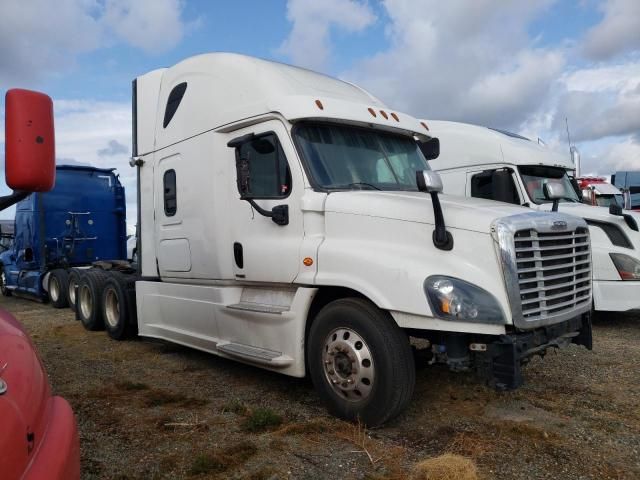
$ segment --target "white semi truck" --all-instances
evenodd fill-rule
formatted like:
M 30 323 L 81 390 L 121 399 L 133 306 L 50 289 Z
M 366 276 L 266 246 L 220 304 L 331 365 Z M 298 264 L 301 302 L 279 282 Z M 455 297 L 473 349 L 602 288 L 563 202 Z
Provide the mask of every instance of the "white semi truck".
M 638 230 L 640 215 L 626 211 L 616 204 L 607 207 L 590 206 L 580 202 L 577 188 L 573 188 L 569 174 L 577 167 L 570 158 L 556 153 L 546 147 L 519 135 L 475 125 L 444 121 L 428 121 L 432 133 L 439 138 L 442 147 L 438 158 L 430 161 L 430 166 L 441 175 L 445 193 L 495 200 L 507 204 L 524 205 L 538 211 L 547 211 L 553 209 L 553 202 L 544 196 L 544 187 L 549 184 L 564 185 L 567 197 L 560 201 L 558 210 L 585 219 L 589 226 L 593 257 L 593 298 L 595 311 L 628 311 L 640 309 L 640 234 Z
M 440 195 L 441 182 L 425 161 L 437 155 L 438 145 L 425 124 L 408 115 L 388 108 L 359 87 L 307 70 L 235 54 L 216 53 L 197 56 L 141 76 L 133 82 L 133 165 L 138 169 L 138 272 L 85 270 L 77 291 L 77 315 L 88 329 L 104 328 L 117 340 L 134 334 L 166 340 L 297 377 L 309 375 L 332 414 L 377 425 L 398 414 L 409 403 L 414 389 L 415 367 L 410 337 L 428 339 L 436 359 L 455 369 L 475 369 L 493 386 L 513 389 L 522 383 L 521 367 L 532 355 L 573 343 L 591 348 L 591 286 L 589 233 L 584 220 L 564 214 L 538 213 L 522 207 Z

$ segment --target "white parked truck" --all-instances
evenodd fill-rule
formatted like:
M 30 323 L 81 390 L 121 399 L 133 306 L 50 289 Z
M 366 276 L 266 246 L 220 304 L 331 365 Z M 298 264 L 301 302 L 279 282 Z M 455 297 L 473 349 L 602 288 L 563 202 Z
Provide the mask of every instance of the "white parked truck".
M 533 355 L 573 343 L 591 348 L 591 288 L 589 236 L 586 222 L 570 215 L 532 212 L 524 207 L 440 195 L 439 176 L 429 170 L 426 158 L 436 156 L 439 147 L 426 125 L 408 115 L 388 108 L 359 87 L 307 70 L 235 54 L 216 53 L 197 56 L 141 76 L 133 82 L 133 158 L 138 174 L 138 272 L 88 270 L 78 288 L 78 315 L 87 328 L 105 327 L 114 339 L 133 334 L 163 339 L 297 377 L 309 375 L 332 414 L 376 425 L 398 414 L 411 400 L 416 372 L 410 337 L 427 338 L 436 360 L 448 363 L 454 369 L 476 369 L 494 387 L 515 388 L 522 382 L 521 365 Z
M 638 230 L 640 215 L 622 210 L 621 205 L 613 204 L 609 208 L 586 205 L 580 201 L 577 185 L 568 175 L 576 167 L 570 159 L 524 137 L 511 133 L 475 125 L 444 121 L 429 121 L 431 132 L 440 139 L 441 148 L 439 157 L 429 163 L 441 175 L 445 192 L 468 197 L 490 199 L 509 204 L 524 205 L 538 211 L 553 210 L 554 202 L 544 196 L 545 185 L 564 185 L 565 197 L 559 201 L 558 211 L 584 218 L 589 226 L 592 245 L 593 265 L 593 298 L 595 311 L 627 311 L 640 309 L 640 234 Z

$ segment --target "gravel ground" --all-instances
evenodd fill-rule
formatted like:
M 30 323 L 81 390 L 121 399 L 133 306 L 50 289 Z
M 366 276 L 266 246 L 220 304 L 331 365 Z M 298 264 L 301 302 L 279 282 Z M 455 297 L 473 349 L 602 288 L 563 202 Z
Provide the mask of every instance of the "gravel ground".
M 18 298 L 1 298 L 0 306 L 14 313 L 30 333 L 47 368 L 54 392 L 67 398 L 75 410 L 80 429 L 82 456 L 82 477 L 88 479 L 225 478 L 241 479 L 302 478 L 306 479 L 343 478 L 379 480 L 405 478 L 414 463 L 449 452 L 472 458 L 482 479 L 640 479 L 640 316 L 610 314 L 594 321 L 594 351 L 573 346 L 533 361 L 525 368 L 526 385 L 514 392 L 499 393 L 482 386 L 472 374 L 455 374 L 442 367 L 420 367 L 413 401 L 407 412 L 381 429 L 369 430 L 328 417 L 308 381 L 279 375 L 181 347 L 148 340 L 115 342 L 102 332 L 86 332 L 70 312 Z

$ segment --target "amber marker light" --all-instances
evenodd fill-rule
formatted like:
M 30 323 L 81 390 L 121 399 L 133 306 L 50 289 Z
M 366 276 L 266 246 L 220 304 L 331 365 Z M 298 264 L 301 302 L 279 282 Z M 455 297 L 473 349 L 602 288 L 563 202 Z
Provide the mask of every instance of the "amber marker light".
M 391 113 L 392 118 L 396 121 L 399 122 L 399 118 L 397 114 L 395 113 Z
M 388 119 L 388 116 L 386 112 L 382 110 L 380 110 L 380 113 L 384 119 Z
M 303 263 L 305 266 L 309 266 L 313 265 L 313 259 L 309 257 L 305 257 L 303 261 Z
M 315 103 L 320 110 L 323 110 L 324 109 L 323 105 L 321 101 L 317 99 L 316 101 L 315 99 Z
M 424 122 L 420 122 L 420 123 L 426 130 L 430 130 L 429 129 L 426 123 Z
M 377 117 L 377 115 L 374 109 L 369 107 L 368 110 L 370 114 L 374 117 Z

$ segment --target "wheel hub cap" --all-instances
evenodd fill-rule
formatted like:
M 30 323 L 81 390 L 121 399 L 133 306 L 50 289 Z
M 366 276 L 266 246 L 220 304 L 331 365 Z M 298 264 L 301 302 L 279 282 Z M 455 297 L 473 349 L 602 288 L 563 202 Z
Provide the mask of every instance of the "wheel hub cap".
M 375 377 L 375 372 L 372 355 L 368 346 L 361 336 L 353 330 L 348 328 L 340 328 L 332 331 L 326 338 L 323 353 L 323 362 L 326 379 L 333 390 L 343 398 L 350 401 L 362 401 L 370 395 Z

